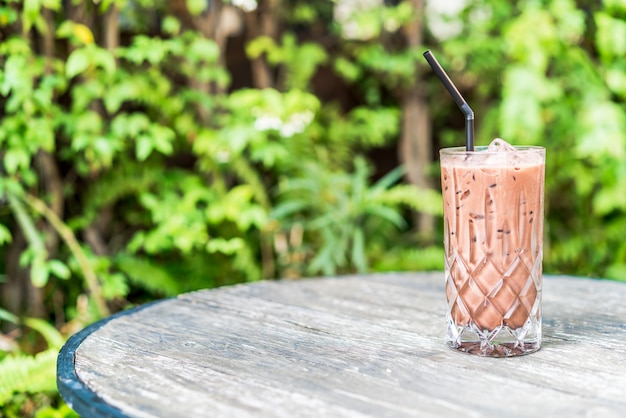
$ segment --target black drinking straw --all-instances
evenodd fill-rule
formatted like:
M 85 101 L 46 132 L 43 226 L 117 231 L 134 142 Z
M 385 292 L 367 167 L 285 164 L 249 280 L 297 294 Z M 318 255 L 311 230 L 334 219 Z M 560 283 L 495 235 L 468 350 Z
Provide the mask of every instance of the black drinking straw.
M 423 55 L 433 70 L 450 94 L 465 116 L 466 140 L 466 151 L 474 151 L 474 112 L 462 96 L 445 71 L 429 49 Z

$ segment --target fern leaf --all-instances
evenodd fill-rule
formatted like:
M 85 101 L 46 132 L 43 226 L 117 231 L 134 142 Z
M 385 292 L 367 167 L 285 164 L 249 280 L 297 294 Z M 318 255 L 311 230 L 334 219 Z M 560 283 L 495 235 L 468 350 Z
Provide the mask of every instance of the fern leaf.
M 19 392 L 37 393 L 40 392 L 52 392 L 56 391 L 56 362 L 58 351 L 56 348 L 41 352 L 34 356 L 24 355 L 25 354 L 7 356 L 0 363 L 0 406 L 10 399 L 14 393 Z
M 442 215 L 443 207 L 441 200 L 441 194 L 434 190 L 425 189 L 412 185 L 408 185 L 400 184 L 375 195 L 374 200 L 377 202 L 389 204 L 401 204 L 410 207 L 416 211 L 438 216 Z
M 114 258 L 114 262 L 116 267 L 129 277 L 132 283 L 150 291 L 167 296 L 173 296 L 181 292 L 182 288 L 175 278 L 163 268 L 147 259 L 122 254 Z

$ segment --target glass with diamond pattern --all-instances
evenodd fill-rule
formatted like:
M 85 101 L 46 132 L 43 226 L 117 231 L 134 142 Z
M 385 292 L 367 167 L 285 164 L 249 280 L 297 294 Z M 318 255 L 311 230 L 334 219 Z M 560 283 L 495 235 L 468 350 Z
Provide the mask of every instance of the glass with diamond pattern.
M 445 279 L 447 307 L 446 318 L 448 323 L 447 342 L 451 347 L 468 353 L 492 357 L 507 357 L 527 354 L 539 350 L 541 343 L 541 313 L 545 148 L 532 146 L 512 147 L 501 140 L 495 141 L 488 147 L 476 147 L 475 151 L 466 151 L 464 147 L 442 149 L 440 153 L 442 190 L 444 206 Z

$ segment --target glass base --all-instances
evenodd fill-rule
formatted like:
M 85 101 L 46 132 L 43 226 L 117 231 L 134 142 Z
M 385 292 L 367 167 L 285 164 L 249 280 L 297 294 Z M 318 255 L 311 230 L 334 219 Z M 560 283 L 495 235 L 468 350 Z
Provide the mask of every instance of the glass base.
M 450 347 L 459 351 L 475 355 L 486 357 L 511 357 L 524 355 L 539 351 L 541 344 L 541 324 L 540 319 L 528 320 L 523 327 L 513 330 L 506 326 L 502 325 L 493 330 L 479 330 L 472 322 L 463 326 L 456 325 L 449 318 L 448 323 L 447 343 Z

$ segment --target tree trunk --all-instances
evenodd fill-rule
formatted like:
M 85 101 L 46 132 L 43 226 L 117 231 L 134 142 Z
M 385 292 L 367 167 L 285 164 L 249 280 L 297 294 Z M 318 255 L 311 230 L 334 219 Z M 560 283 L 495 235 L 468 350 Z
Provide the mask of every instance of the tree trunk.
M 103 22 L 103 47 L 110 50 L 113 50 L 119 47 L 120 38 L 119 27 L 119 10 L 114 2 L 112 3 L 107 10 L 104 15 Z
M 260 0 L 256 10 L 246 13 L 246 30 L 248 42 L 260 36 L 266 36 L 276 40 L 278 33 L 276 14 L 280 4 L 280 0 Z M 252 74 L 254 87 L 262 89 L 265 88 L 275 87 L 276 81 L 271 69 L 264 55 L 251 60 Z
M 22 267 L 19 262 L 20 256 L 27 247 L 27 242 L 21 230 L 17 226 L 12 232 L 13 240 L 6 254 L 6 282 L 0 287 L 2 307 L 18 315 L 24 315 L 32 317 L 43 317 L 45 313 L 43 298 L 42 290 L 32 285 L 28 269 Z
M 40 150 L 35 157 L 35 161 L 40 178 L 43 184 L 46 195 L 46 199 L 49 203 L 51 210 L 61 219 L 63 219 L 64 208 L 63 185 L 56 161 L 50 153 Z M 54 228 L 50 224 L 45 224 L 45 240 L 46 248 L 50 257 L 55 257 L 58 250 L 59 237 Z
M 216 44 L 220 52 L 217 65 L 223 68 L 226 64 L 226 53 L 228 37 L 241 30 L 242 24 L 241 22 L 242 18 L 236 8 L 221 1 L 211 1 L 207 12 L 196 16 L 192 16 L 187 9 L 185 1 L 181 0 L 173 0 L 168 6 L 170 12 L 180 20 L 183 30 L 188 29 L 198 30 L 205 38 L 213 40 Z M 207 93 L 209 95 L 221 94 L 225 92 L 225 88 L 214 82 L 201 81 L 193 77 L 189 77 L 187 83 L 191 89 Z M 202 124 L 209 125 L 211 114 L 199 104 L 196 109 Z
M 428 168 L 432 163 L 432 150 L 430 114 L 423 98 L 420 86 L 414 86 L 406 92 L 402 102 L 402 134 L 399 148 L 400 160 L 407 168 L 407 177 L 411 183 L 423 189 L 433 189 L 433 182 L 428 173 Z M 419 234 L 427 239 L 434 231 L 434 224 L 435 220 L 432 215 L 423 213 L 415 213 L 415 225 Z
M 276 41 L 279 30 L 277 23 L 276 13 L 278 12 L 280 4 L 280 0 L 259 0 L 256 10 L 245 13 L 246 31 L 246 35 L 248 42 L 253 40 L 260 36 L 266 36 Z M 251 66 L 252 78 L 254 87 L 259 89 L 272 88 L 276 88 L 276 80 L 272 70 L 267 61 L 266 57 L 262 55 L 251 60 Z M 274 278 L 277 272 L 274 253 L 273 238 L 274 233 L 269 228 L 262 231 L 261 243 L 262 263 L 263 269 L 262 274 L 264 279 Z
M 401 100 L 402 112 L 402 131 L 398 150 L 400 161 L 407 167 L 407 177 L 410 182 L 421 188 L 428 189 L 433 188 L 433 182 L 427 171 L 432 162 L 432 154 L 431 121 L 427 105 L 424 99 L 423 85 L 418 75 L 415 83 L 406 90 Z M 405 37 L 409 47 L 414 48 L 422 45 L 423 17 L 425 7 L 424 0 L 410 0 L 418 16 L 412 23 L 406 26 Z M 426 238 L 431 237 L 434 231 L 435 219 L 431 214 L 415 213 L 415 226 L 420 236 Z
M 99 209 L 98 215 L 91 224 L 86 227 L 82 234 L 83 238 L 97 256 L 107 256 L 110 252 L 109 248 L 104 238 L 105 233 L 110 230 L 113 218 L 112 216 L 113 208 L 110 204 Z M 102 39 L 103 47 L 109 50 L 114 50 L 118 48 L 120 43 L 119 18 L 119 10 L 115 3 L 112 3 L 102 17 Z M 91 106 L 104 118 L 106 117 L 105 110 L 101 103 L 95 103 Z
M 28 269 L 21 267 L 19 262 L 20 256 L 27 247 L 27 243 L 21 230 L 17 226 L 13 232 L 14 240 L 7 253 L 6 262 L 6 283 L 1 287 L 2 293 L 2 306 L 18 314 L 39 317 L 45 314 L 43 290 L 32 285 Z M 63 188 L 56 161 L 50 153 L 40 150 L 34 157 L 34 164 L 38 172 L 46 198 L 50 201 L 51 209 L 61 218 L 64 209 Z M 48 30 L 44 33 L 40 33 L 38 37 L 29 36 L 33 50 L 39 50 L 46 60 L 46 73 L 50 73 L 52 69 L 52 63 L 55 53 L 55 39 L 54 14 L 50 9 L 42 8 L 41 13 Z M 44 233 L 46 249 L 50 257 L 54 257 L 58 251 L 59 239 L 58 235 L 50 225 L 43 222 L 40 226 Z

